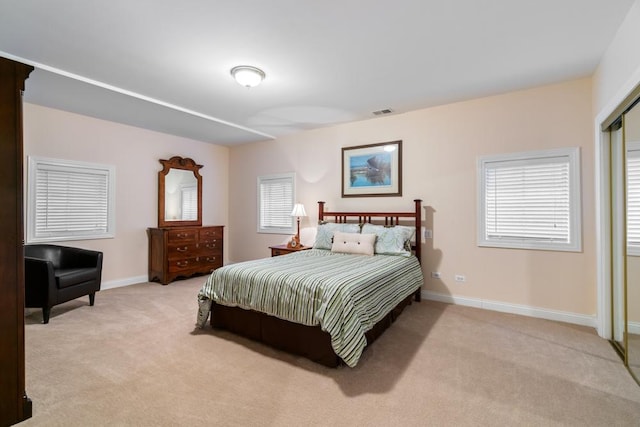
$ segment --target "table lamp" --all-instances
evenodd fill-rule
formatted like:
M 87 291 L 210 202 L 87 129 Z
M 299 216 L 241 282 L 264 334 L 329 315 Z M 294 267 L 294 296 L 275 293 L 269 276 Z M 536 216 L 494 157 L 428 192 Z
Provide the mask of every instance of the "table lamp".
M 294 207 L 290 215 L 297 218 L 297 232 L 293 239 L 289 243 L 289 247 L 300 247 L 304 246 L 300 242 L 300 218 L 307 216 L 305 209 L 303 204 L 298 203 L 294 205 Z

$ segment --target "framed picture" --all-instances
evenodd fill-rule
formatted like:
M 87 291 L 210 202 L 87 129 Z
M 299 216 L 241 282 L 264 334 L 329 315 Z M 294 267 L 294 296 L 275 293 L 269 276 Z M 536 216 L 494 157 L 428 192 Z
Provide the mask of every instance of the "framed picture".
M 402 196 L 402 141 L 388 142 L 342 148 L 342 197 Z

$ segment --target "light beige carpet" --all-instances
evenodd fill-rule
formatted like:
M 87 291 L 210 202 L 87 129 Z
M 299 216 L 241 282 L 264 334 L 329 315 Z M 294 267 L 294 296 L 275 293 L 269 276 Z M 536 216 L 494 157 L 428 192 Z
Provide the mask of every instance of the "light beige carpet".
M 397 322 L 365 352 L 357 368 L 330 369 L 224 332 L 194 329 L 197 308 L 196 295 L 204 277 L 175 282 L 167 286 L 147 283 L 98 292 L 95 306 L 90 308 L 86 297 L 53 308 L 49 325 L 43 325 L 40 310 L 29 310 L 26 319 L 26 378 L 28 396 L 33 399 L 34 417 L 20 424 L 26 426 L 428 426 L 640 426 L 640 387 L 635 383 L 612 348 L 590 328 L 427 301 L 410 305 Z

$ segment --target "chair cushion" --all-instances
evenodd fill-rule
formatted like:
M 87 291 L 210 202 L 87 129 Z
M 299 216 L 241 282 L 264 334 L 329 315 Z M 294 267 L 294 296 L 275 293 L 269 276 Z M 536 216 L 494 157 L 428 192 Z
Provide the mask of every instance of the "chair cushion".
M 97 272 L 96 268 L 72 268 L 68 269 L 61 269 L 55 270 L 56 283 L 59 289 L 81 284 L 88 281 L 96 279 Z

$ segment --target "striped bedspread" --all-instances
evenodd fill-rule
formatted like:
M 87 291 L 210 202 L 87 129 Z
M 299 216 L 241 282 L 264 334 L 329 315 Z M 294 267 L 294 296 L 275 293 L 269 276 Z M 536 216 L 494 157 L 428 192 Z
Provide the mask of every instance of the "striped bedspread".
M 310 326 L 320 325 L 322 329 L 330 334 L 334 351 L 351 368 L 356 365 L 366 344 L 365 333 L 370 329 L 401 301 L 422 286 L 423 278 L 420 266 L 415 257 L 383 255 L 368 256 L 333 253 L 327 250 L 311 249 L 286 255 L 227 265 L 214 271 L 209 277 L 198 295 L 200 306 L 198 322 L 202 328 L 207 319 L 212 300 L 219 304 L 255 310 L 286 320 Z

